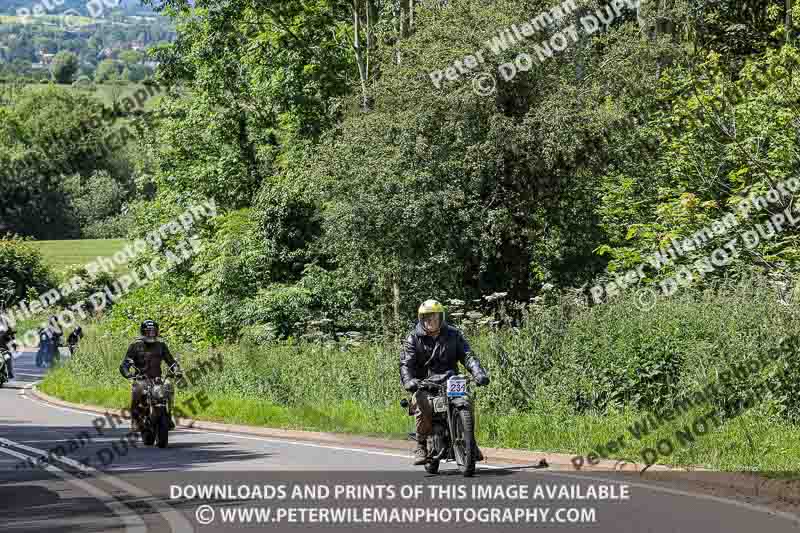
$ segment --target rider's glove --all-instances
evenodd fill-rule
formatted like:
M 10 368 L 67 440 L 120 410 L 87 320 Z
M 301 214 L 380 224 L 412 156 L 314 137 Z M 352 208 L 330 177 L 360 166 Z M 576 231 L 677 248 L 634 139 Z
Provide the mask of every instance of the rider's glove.
M 476 376 L 475 380 L 478 386 L 485 386 L 489 384 L 490 380 L 490 378 L 485 374 L 481 373 Z
M 404 388 L 409 392 L 412 393 L 416 392 L 419 388 L 419 381 L 416 379 L 412 379 L 410 380 L 404 384 Z
M 139 372 L 134 371 L 133 375 L 132 373 L 131 375 L 131 368 L 134 364 L 134 361 L 132 359 L 128 358 L 123 362 L 122 366 L 124 370 L 124 374 L 128 377 L 132 377 L 134 376 Z

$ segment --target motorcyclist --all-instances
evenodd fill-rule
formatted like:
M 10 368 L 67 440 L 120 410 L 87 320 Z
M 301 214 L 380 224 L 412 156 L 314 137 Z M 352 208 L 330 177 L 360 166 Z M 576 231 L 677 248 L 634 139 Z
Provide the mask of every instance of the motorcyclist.
M 51 316 L 48 320 L 48 324 L 46 328 L 39 330 L 40 344 L 40 351 L 42 351 L 42 359 L 46 366 L 51 367 L 54 360 L 60 359 L 59 347 L 62 347 L 62 341 L 63 333 L 58 324 L 58 320 L 56 316 Z
M 168 364 L 173 374 L 180 376 L 182 372 L 178 363 L 172 355 L 166 343 L 159 336 L 160 331 L 157 323 L 152 320 L 145 320 L 140 326 L 140 336 L 129 347 L 124 360 L 119 368 L 120 373 L 127 379 L 131 378 L 130 371 L 133 365 L 144 375 L 152 379 L 162 376 L 161 365 L 162 361 Z M 131 426 L 133 431 L 138 431 L 137 422 L 139 416 L 138 407 L 144 392 L 144 385 L 139 379 L 132 384 L 131 403 Z M 168 402 L 170 413 L 172 413 L 173 397 L 173 391 L 171 386 L 167 385 Z M 176 428 L 170 415 L 170 429 Z
M 7 373 L 9 380 L 14 379 L 13 366 L 13 354 L 16 350 L 15 344 L 15 339 L 16 331 L 11 327 L 0 330 L 0 358 L 7 359 L 6 363 L 7 367 Z
M 67 341 L 71 355 L 75 355 L 74 354 L 77 348 L 79 342 L 83 336 L 83 332 L 81 327 L 79 324 L 70 334 Z
M 403 342 L 400 359 L 400 376 L 403 387 L 413 395 L 412 406 L 415 410 L 417 445 L 414 455 L 414 465 L 424 464 L 427 459 L 427 437 L 431 434 L 433 411 L 426 392 L 420 388 L 420 381 L 436 374 L 443 374 L 449 371 L 458 372 L 458 361 L 470 371 L 479 386 L 489 385 L 489 378 L 479 361 L 471 352 L 470 346 L 461 331 L 447 324 L 444 315 L 444 307 L 437 300 L 425 300 L 418 309 L 418 319 L 413 330 Z M 476 445 L 477 460 L 482 461 L 484 457 Z

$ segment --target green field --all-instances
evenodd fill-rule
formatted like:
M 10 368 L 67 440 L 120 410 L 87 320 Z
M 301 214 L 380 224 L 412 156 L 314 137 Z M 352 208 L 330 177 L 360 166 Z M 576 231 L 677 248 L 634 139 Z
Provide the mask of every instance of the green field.
M 83 266 L 100 256 L 109 257 L 126 246 L 126 239 L 97 239 L 95 240 L 71 240 L 49 241 L 33 241 L 32 243 L 42 254 L 46 263 L 57 271 L 61 271 L 67 267 L 76 265 Z
M 28 17 L 23 17 L 15 15 L 0 15 L 0 24 L 17 24 L 53 26 L 61 27 L 63 19 L 62 15 L 57 14 L 55 15 L 31 15 Z M 80 26 L 87 26 L 95 24 L 102 24 L 109 23 L 102 19 L 96 19 L 85 16 L 75 16 L 69 15 L 69 26 L 74 28 Z
M 91 90 L 78 87 L 70 87 L 71 90 L 93 96 L 100 100 L 106 106 L 113 106 L 115 101 L 120 102 L 126 98 L 133 95 L 137 91 L 143 88 L 147 90 L 146 86 L 139 84 L 129 84 L 117 86 L 112 85 L 98 84 L 95 90 Z M 143 107 L 143 111 L 149 111 L 153 109 L 161 96 L 154 88 L 150 88 Z M 154 96 L 148 96 L 152 92 Z
M 161 97 L 160 91 L 153 88 L 147 89 L 146 85 L 129 83 L 124 85 L 102 84 L 95 84 L 92 89 L 83 87 L 68 85 L 58 85 L 58 87 L 66 89 L 98 99 L 104 106 L 113 107 L 115 102 L 120 102 L 124 109 L 123 99 L 131 96 L 139 90 L 143 88 L 148 91 L 148 96 L 144 103 L 143 108 L 144 111 L 149 111 L 153 109 Z M 42 87 L 43 84 L 26 84 L 27 88 L 34 88 Z

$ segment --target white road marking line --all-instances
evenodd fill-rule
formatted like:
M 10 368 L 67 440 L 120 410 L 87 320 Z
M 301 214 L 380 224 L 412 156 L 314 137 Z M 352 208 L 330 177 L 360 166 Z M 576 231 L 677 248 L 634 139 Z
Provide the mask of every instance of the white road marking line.
M 800 525 L 800 516 L 758 505 L 700 493 L 696 493 L 655 485 L 641 483 L 600 478 L 565 472 L 551 471 L 531 472 L 533 474 L 566 477 L 570 477 L 574 479 L 584 479 L 606 483 L 626 484 L 631 486 L 668 494 L 713 501 L 719 503 L 728 504 L 759 512 L 765 513 L 783 518 Z M 408 459 L 410 455 L 364 449 L 312 443 L 265 437 L 243 435 L 231 433 L 181 428 L 182 431 L 224 436 L 241 439 L 294 445 L 374 455 L 388 456 Z M 52 408 L 87 415 L 97 416 L 97 414 L 77 409 L 57 406 L 26 396 L 30 400 Z M 501 466 L 484 464 L 479 468 L 494 469 L 513 469 L 515 465 Z
M 188 531 L 194 532 L 194 528 L 184 515 L 169 505 L 139 487 L 106 473 L 97 470 L 67 457 L 58 457 L 57 460 L 65 464 L 87 473 L 100 480 L 141 499 L 148 499 L 156 510 L 168 523 L 173 533 Z M 49 452 L 17 443 L 14 443 L 16 447 L 47 457 Z M 6 440 L 0 436 L 0 442 Z M 27 389 L 36 384 L 30 384 Z M 26 396 L 24 398 L 32 399 Z
M 159 513 L 169 524 L 171 529 L 174 533 L 195 530 L 185 517 L 170 506 L 139 487 L 93 468 L 64 456 L 54 456 L 53 460 L 66 464 L 99 480 L 126 492 L 130 495 L 143 499 L 148 499 Z M 48 452 L 0 437 L 0 442 L 34 453 L 40 456 L 48 457 Z
M 141 517 L 132 509 L 125 504 L 116 500 L 114 497 L 101 489 L 85 481 L 78 479 L 56 467 L 48 464 L 43 466 L 44 469 L 89 494 L 101 502 L 113 512 L 125 525 L 125 531 L 128 533 L 146 533 L 147 529 Z M 0 453 L 4 453 L 18 458 L 23 460 L 34 459 L 36 457 L 30 457 L 22 453 L 0 446 Z M 12 442 L 5 439 L 0 439 L 0 442 Z

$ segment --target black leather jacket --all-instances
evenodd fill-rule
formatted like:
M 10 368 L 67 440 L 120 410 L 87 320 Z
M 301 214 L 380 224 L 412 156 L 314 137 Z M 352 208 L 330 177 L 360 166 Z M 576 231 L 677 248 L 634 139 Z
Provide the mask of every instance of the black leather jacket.
M 125 358 L 119 368 L 120 374 L 127 379 L 128 366 L 126 363 L 127 358 L 133 360 L 135 366 L 150 378 L 162 377 L 161 365 L 162 361 L 171 366 L 177 362 L 172 355 L 167 346 L 160 338 L 155 342 L 148 343 L 140 336 L 130 345 Z
M 433 375 L 445 373 L 449 370 L 457 373 L 459 362 L 472 373 L 475 378 L 486 374 L 477 357 L 471 354 L 471 348 L 460 330 L 443 323 L 440 334 L 436 339 L 426 334 L 418 321 L 414 329 L 403 341 L 400 360 L 400 372 L 401 382 L 404 386 L 412 379 L 425 379 Z

